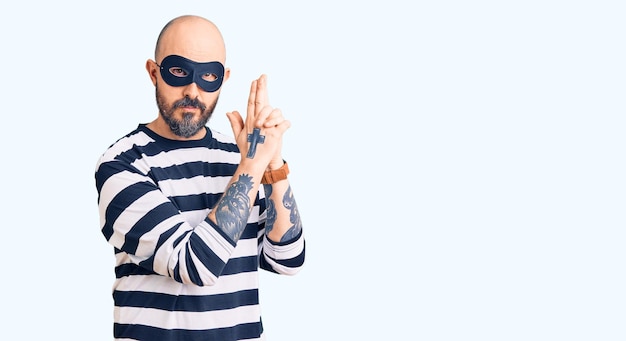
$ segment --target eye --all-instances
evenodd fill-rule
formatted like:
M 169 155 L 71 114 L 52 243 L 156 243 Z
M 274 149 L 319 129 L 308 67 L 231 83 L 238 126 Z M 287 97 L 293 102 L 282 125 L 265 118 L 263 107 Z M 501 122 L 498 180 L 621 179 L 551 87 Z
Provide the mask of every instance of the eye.
M 218 78 L 218 76 L 214 73 L 205 73 L 204 75 L 203 73 L 202 79 L 206 81 L 212 82 L 217 80 Z
M 188 76 L 188 72 L 185 70 L 179 67 L 171 67 L 170 69 L 169 67 L 169 72 L 173 75 L 177 77 L 186 77 Z

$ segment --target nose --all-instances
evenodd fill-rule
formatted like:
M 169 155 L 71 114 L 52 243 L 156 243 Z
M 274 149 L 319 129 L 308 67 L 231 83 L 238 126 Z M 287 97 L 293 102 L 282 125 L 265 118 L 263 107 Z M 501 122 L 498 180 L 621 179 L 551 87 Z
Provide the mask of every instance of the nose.
M 200 91 L 197 84 L 193 82 L 184 87 L 183 91 L 183 95 L 190 98 L 194 99 L 199 97 Z

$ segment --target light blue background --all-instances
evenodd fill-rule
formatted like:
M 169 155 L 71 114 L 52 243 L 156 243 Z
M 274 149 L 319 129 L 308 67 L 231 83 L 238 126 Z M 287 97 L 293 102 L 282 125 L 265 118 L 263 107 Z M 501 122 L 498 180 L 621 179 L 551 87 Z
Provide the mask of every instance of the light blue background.
M 269 77 L 270 101 L 293 122 L 284 142 L 284 157 L 290 162 L 291 180 L 305 225 L 308 251 L 306 267 L 296 277 L 261 276 L 262 303 L 268 340 L 495 340 L 626 340 L 624 249 L 626 81 L 625 7 L 621 1 L 413 1 L 289 1 L 106 1 L 26 1 L 0 4 L 2 83 L 2 231 L 3 333 L 23 339 L 111 340 L 113 253 L 100 233 L 93 173 L 97 158 L 111 142 L 157 116 L 153 88 L 144 69 L 160 29 L 169 19 L 182 14 L 199 14 L 215 21 L 226 39 L 231 78 L 224 86 L 211 126 L 231 135 L 225 111 L 244 110 L 250 81 L 265 72 Z

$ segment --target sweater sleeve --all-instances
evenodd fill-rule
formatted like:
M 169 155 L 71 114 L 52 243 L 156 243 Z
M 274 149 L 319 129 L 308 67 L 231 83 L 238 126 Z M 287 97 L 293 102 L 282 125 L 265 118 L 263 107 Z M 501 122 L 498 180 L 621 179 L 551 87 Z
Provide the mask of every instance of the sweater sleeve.
M 292 240 L 280 243 L 276 243 L 265 237 L 263 240 L 260 262 L 261 268 L 273 272 L 286 275 L 294 275 L 300 271 L 304 264 L 305 258 L 305 241 L 303 231 L 299 235 Z
M 95 175 L 101 231 L 109 243 L 117 249 L 126 253 L 137 264 L 153 272 L 170 277 L 179 282 L 200 285 L 213 285 L 222 272 L 235 247 L 235 243 L 205 220 L 196 226 L 192 226 L 185 220 L 183 215 L 150 177 L 137 170 L 130 164 L 113 159 L 101 160 L 97 164 Z

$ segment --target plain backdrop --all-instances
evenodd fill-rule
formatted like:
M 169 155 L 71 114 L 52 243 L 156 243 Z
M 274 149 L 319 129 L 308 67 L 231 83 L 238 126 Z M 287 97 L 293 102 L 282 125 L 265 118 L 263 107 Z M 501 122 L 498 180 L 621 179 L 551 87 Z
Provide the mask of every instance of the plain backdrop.
M 270 102 L 293 123 L 284 138 L 284 158 L 290 162 L 291 182 L 304 223 L 307 244 L 307 266 L 294 278 L 264 273 L 261 277 L 261 301 L 267 340 L 422 340 L 426 341 L 489 340 L 625 340 L 625 179 L 626 7 L 622 1 L 484 1 L 171 1 L 6 1 L 0 7 L 1 122 L 2 258 L 2 332 L 20 340 L 110 340 L 112 335 L 113 251 L 100 233 L 94 177 L 95 163 L 102 152 L 118 138 L 157 116 L 153 87 L 144 68 L 163 25 L 175 16 L 194 13 L 215 21 L 225 37 L 231 78 L 224 86 L 210 126 L 232 135 L 225 113 L 234 109 L 244 111 L 250 82 L 263 73 L 268 74 Z

